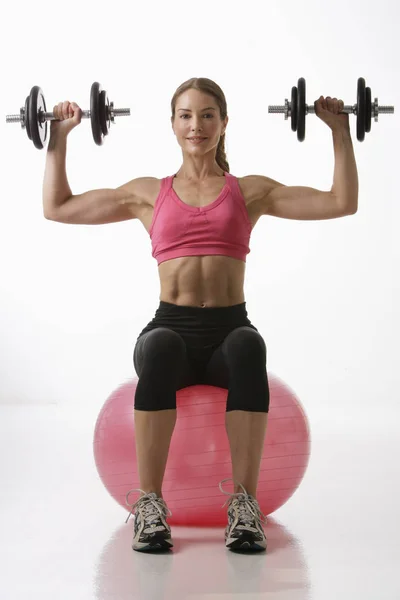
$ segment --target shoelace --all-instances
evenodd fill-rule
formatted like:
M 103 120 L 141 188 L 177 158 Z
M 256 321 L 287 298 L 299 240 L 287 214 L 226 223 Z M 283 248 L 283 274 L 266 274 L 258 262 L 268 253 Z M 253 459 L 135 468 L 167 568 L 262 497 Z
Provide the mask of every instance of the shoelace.
M 230 480 L 230 477 L 221 481 L 219 485 L 221 492 L 231 497 L 223 504 L 222 508 L 224 508 L 228 502 L 235 502 L 238 509 L 240 521 L 241 520 L 247 525 L 251 525 L 253 521 L 252 516 L 261 520 L 265 525 L 267 522 L 267 518 L 260 510 L 257 500 L 248 494 L 242 484 L 237 484 L 243 489 L 243 493 L 240 492 L 232 494 L 224 491 L 222 488 L 223 483 Z
M 164 500 L 159 498 L 155 499 L 151 496 L 140 489 L 132 489 L 126 495 L 126 504 L 132 508 L 125 522 L 127 523 L 135 508 L 140 503 L 144 506 L 142 508 L 145 521 L 150 524 L 156 521 L 160 516 L 172 516 L 172 512 L 168 508 Z M 140 492 L 144 494 L 133 505 L 129 504 L 128 500 L 129 496 L 133 492 Z
M 168 508 L 163 499 L 155 499 L 140 489 L 133 489 L 128 492 L 126 496 L 126 504 L 132 508 L 125 522 L 126 524 L 139 502 L 143 503 L 143 509 L 144 517 L 150 524 L 158 519 L 160 515 L 165 516 L 172 516 L 172 512 Z M 228 502 L 232 502 L 236 500 L 240 519 L 245 523 L 251 525 L 253 519 L 250 514 L 259 519 L 266 524 L 267 522 L 266 517 L 260 510 L 257 500 L 248 494 L 243 485 L 239 483 L 239 485 L 242 489 L 243 493 L 239 492 L 233 494 L 226 492 L 222 489 L 222 484 L 232 479 L 228 478 L 221 481 L 219 485 L 221 492 L 231 497 L 221 506 L 224 508 Z M 129 504 L 128 500 L 129 496 L 133 492 L 140 492 L 144 494 L 133 504 Z M 159 507 L 161 503 L 162 508 Z

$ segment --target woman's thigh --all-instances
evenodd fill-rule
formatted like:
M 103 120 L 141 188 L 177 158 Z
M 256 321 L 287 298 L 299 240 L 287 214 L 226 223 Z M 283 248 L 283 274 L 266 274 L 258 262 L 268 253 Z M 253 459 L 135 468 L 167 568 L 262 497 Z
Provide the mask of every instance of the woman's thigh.
M 268 379 L 266 367 L 266 345 L 261 335 L 253 329 L 245 326 L 234 329 L 214 352 L 208 364 L 204 383 L 228 389 L 226 411 L 238 410 L 256 412 L 268 412 L 270 399 Z
M 172 379 L 176 385 L 176 390 L 192 385 L 196 384 L 196 374 L 188 358 L 186 345 L 182 337 L 176 332 L 170 329 L 163 327 L 158 327 L 142 335 L 137 341 L 134 349 L 133 358 L 134 366 L 138 377 L 148 379 L 157 378 L 159 384 L 166 383 Z
M 265 343 L 261 335 L 256 330 L 245 326 L 234 329 L 215 350 L 211 356 L 205 372 L 204 384 L 211 385 L 228 389 L 232 378 L 230 373 L 235 372 L 240 376 L 242 370 L 247 369 L 249 365 L 249 361 L 254 364 L 253 358 L 257 357 L 259 365 L 258 371 L 263 374 L 263 365 L 266 370 L 266 348 Z

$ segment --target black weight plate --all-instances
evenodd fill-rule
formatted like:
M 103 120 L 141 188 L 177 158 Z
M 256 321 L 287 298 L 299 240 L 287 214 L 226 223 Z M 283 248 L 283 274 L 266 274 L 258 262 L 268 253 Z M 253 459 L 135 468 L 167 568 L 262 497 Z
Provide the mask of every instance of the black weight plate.
M 100 94 L 99 104 L 100 116 L 100 121 L 102 132 L 104 136 L 108 135 L 109 127 L 110 125 L 108 119 L 109 112 L 108 111 L 108 100 L 107 95 L 104 89 Z
M 40 102 L 40 106 L 38 108 L 40 116 L 41 114 L 40 127 L 41 137 L 43 145 L 44 146 L 46 145 L 48 134 L 48 121 L 44 120 L 44 116 L 47 111 L 45 100 L 42 90 L 40 90 L 40 94 L 39 98 Z
M 26 130 L 29 140 L 32 140 L 32 137 L 30 132 L 29 117 L 29 95 L 26 99 L 25 106 L 25 124 Z
M 47 137 L 47 121 L 42 120 L 41 116 L 46 110 L 45 99 L 42 91 L 39 86 L 34 86 L 31 91 L 29 101 L 29 126 L 32 142 L 37 149 L 41 149 L 44 147 Z
M 291 100 L 291 128 L 293 132 L 297 131 L 298 115 L 298 94 L 296 86 L 292 87 Z
M 365 130 L 368 134 L 371 130 L 372 114 L 372 95 L 371 88 L 367 86 L 366 91 L 366 111 L 365 126 Z
M 102 129 L 101 125 L 100 114 L 100 99 L 101 87 L 98 82 L 94 82 L 91 88 L 90 101 L 91 123 L 92 133 L 94 141 L 98 145 L 102 145 L 103 141 Z
M 297 135 L 298 141 L 303 142 L 305 138 L 306 112 L 306 83 L 304 78 L 300 78 L 298 81 L 298 114 L 297 131 Z
M 365 140 L 366 122 L 366 87 L 364 78 L 358 78 L 357 95 L 357 139 L 361 142 Z

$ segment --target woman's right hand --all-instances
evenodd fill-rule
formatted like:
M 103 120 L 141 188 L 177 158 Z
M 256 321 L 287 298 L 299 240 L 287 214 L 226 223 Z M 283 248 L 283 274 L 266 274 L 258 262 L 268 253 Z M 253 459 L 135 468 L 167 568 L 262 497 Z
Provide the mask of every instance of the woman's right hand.
M 77 126 L 81 123 L 82 115 L 82 110 L 76 103 L 67 101 L 65 102 L 61 102 L 53 108 L 53 113 L 57 120 L 51 120 L 51 132 L 59 133 L 66 136 Z

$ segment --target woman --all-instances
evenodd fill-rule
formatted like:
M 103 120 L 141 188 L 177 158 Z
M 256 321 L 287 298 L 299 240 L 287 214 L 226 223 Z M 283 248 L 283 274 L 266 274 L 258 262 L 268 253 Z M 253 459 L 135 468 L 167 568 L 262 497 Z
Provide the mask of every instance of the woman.
M 172 99 L 172 128 L 183 153 L 183 162 L 176 175 L 160 179 L 148 177 L 136 179 L 116 189 L 96 190 L 73 196 L 67 180 L 65 165 L 67 134 L 81 122 L 81 109 L 74 103 L 64 102 L 53 108 L 59 121 L 52 122 L 44 182 L 44 214 L 47 219 L 73 224 L 102 224 L 138 218 L 151 236 L 153 253 L 158 263 L 161 289 L 160 304 L 153 319 L 140 334 L 134 349 L 134 364 L 139 378 L 135 398 L 135 433 L 141 497 L 131 508 L 135 513 L 133 549 L 141 551 L 172 548 L 171 530 L 167 522 L 168 509 L 162 495 L 162 484 L 170 443 L 176 420 L 176 391 L 189 385 L 206 384 L 227 388 L 226 428 L 230 444 L 234 490 L 228 502 L 228 524 L 225 531 L 225 544 L 230 549 L 265 550 L 267 545 L 262 523 L 263 519 L 256 497 L 261 457 L 266 430 L 269 405 L 265 342 L 247 316 L 243 285 L 251 232 L 262 214 L 291 219 L 317 220 L 335 218 L 356 213 L 358 198 L 358 179 L 347 114 L 338 114 L 344 102 L 321 96 L 315 105 L 317 115 L 332 129 L 335 155 L 334 181 L 330 192 L 304 187 L 287 187 L 267 177 L 253 175 L 237 178 L 230 174 L 224 146 L 228 117 L 224 93 L 216 83 L 206 78 L 193 78 L 181 85 Z

